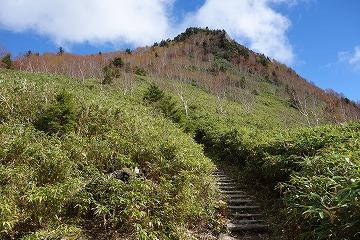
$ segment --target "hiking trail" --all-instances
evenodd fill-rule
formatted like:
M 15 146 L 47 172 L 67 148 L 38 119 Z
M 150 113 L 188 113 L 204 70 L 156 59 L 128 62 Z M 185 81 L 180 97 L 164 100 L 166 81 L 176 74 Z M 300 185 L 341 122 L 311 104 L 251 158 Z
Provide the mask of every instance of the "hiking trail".
M 260 207 L 256 202 L 254 197 L 250 195 L 238 187 L 234 179 L 230 178 L 222 170 L 216 170 L 212 175 L 217 178 L 217 184 L 220 190 L 221 196 L 221 200 L 227 203 L 227 216 L 228 222 L 226 227 L 229 233 L 224 235 L 220 236 L 220 240 L 243 239 L 256 240 L 265 239 L 269 239 L 268 235 L 269 225 L 262 214 Z

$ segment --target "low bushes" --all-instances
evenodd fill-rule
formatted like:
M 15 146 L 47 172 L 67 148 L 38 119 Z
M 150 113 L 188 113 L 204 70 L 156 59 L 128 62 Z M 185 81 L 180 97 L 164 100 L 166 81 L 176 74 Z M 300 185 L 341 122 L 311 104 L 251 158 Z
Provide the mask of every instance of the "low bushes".
M 359 201 L 360 191 L 359 187 L 360 147 L 358 140 L 360 136 L 360 122 L 336 126 L 325 126 L 312 129 L 302 129 L 294 131 L 279 139 L 260 144 L 253 149 L 253 155 L 248 158 L 246 170 L 248 177 L 258 173 L 257 178 L 261 180 L 261 185 L 279 189 L 285 205 L 284 212 L 290 222 L 287 228 L 293 228 L 294 232 L 306 239 L 353 239 L 360 234 L 360 206 Z
M 215 215 L 213 195 L 215 191 L 215 185 L 210 175 L 215 166 L 203 155 L 201 147 L 172 123 L 141 105 L 120 95 L 110 86 L 95 87 L 88 89 L 75 81 L 64 77 L 13 72 L 0 72 L 4 74 L 0 89 L 0 94 L 7 100 L 6 104 L 0 104 L 0 112 L 4 112 L 0 126 L 0 238 L 27 239 L 69 238 L 71 239 L 92 238 L 98 234 L 104 234 L 104 237 L 126 237 L 136 239 L 180 239 L 191 232 L 216 230 L 219 226 Z M 128 183 L 108 178 L 107 174 L 122 168 L 133 169 L 139 167 L 146 178 L 134 178 Z M 56 111 L 60 109 L 71 109 L 71 128 L 62 129 L 62 123 L 50 128 L 40 128 L 59 119 L 70 112 Z M 61 104 L 57 96 L 63 95 L 59 89 L 71 94 L 71 108 L 67 108 L 68 104 Z M 19 96 L 12 94 L 20 87 L 25 95 Z M 11 108 L 23 105 L 25 109 Z
M 360 205 L 359 201 L 360 193 L 360 174 L 359 170 L 360 162 L 360 122 L 348 124 L 342 127 L 327 127 L 319 128 L 323 131 L 314 134 L 323 139 L 323 147 L 319 149 L 313 154 L 303 157 L 299 163 L 301 170 L 293 173 L 289 181 L 281 185 L 290 218 L 299 225 L 304 237 L 322 239 L 353 239 L 359 237 L 360 231 Z
M 208 154 L 219 160 L 235 166 L 242 172 L 244 181 L 254 186 L 254 184 L 271 191 L 283 200 L 284 206 L 284 213 L 288 223 L 281 225 L 289 230 L 292 239 L 300 236 L 305 239 L 354 239 L 360 236 L 360 206 L 359 202 L 360 192 L 360 122 L 355 122 L 342 125 L 331 125 L 319 127 L 312 129 L 308 128 L 283 131 L 265 132 L 260 132 L 245 130 L 214 131 L 209 125 L 204 125 L 197 130 L 196 139 L 204 144 Z

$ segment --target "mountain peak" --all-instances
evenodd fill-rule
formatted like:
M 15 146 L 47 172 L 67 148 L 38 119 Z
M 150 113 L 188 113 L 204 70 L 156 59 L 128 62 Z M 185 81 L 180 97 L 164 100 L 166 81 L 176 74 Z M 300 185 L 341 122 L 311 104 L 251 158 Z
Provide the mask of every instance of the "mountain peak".
M 196 35 L 200 33 L 204 33 L 207 35 L 220 35 L 227 36 L 231 42 L 231 38 L 228 35 L 225 30 L 212 30 L 207 27 L 205 28 L 194 27 L 190 27 L 185 30 L 185 32 L 181 33 L 177 36 L 174 39 L 175 42 L 185 41 L 185 40 L 190 38 L 191 36 Z

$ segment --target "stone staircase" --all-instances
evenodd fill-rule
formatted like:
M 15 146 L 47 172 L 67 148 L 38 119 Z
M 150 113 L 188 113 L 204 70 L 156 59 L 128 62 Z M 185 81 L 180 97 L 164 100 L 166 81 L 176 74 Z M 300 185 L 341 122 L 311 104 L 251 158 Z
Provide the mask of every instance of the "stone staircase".
M 227 228 L 230 233 L 238 236 L 243 234 L 250 235 L 254 235 L 261 234 L 268 231 L 269 226 L 267 222 L 264 220 L 260 210 L 260 206 L 256 204 L 253 197 L 249 195 L 244 191 L 238 188 L 234 180 L 230 178 L 221 171 L 217 169 L 213 174 L 217 179 L 217 183 L 219 187 L 221 194 L 221 199 L 227 203 L 228 217 L 229 222 L 227 224 Z M 250 237 L 245 239 L 251 239 Z

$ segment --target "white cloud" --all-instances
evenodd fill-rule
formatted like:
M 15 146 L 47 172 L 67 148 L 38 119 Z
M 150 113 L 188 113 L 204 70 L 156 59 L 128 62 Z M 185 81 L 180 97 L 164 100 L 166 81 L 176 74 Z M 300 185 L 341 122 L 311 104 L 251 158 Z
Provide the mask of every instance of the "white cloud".
M 349 64 L 354 65 L 360 64 L 360 46 L 356 46 L 353 54 L 349 60 Z
M 290 43 L 286 35 L 286 31 L 290 28 L 291 24 L 290 20 L 281 14 L 274 11 L 270 6 L 272 4 L 288 4 L 293 5 L 298 1 L 272 0 L 207 0 L 203 6 L 196 12 L 188 16 L 185 25 L 193 25 L 218 29 L 225 29 L 229 35 L 239 42 L 248 46 L 253 50 L 264 54 L 282 62 L 289 64 L 293 63 L 295 57 Z
M 0 7 L 0 26 L 10 30 L 20 32 L 28 30 L 50 37 L 56 44 L 78 43 L 89 42 L 94 44 L 107 42 L 116 43 L 128 43 L 136 45 L 143 45 L 152 43 L 166 37 L 169 27 L 169 19 L 167 15 L 168 10 L 171 5 L 173 0 L 148 0 L 144 1 L 136 0 L 1 0 Z
M 339 62 L 344 63 L 345 63 L 350 66 L 353 70 L 360 71 L 360 45 L 359 45 L 355 47 L 353 52 L 346 51 L 342 51 L 338 53 L 338 56 Z

